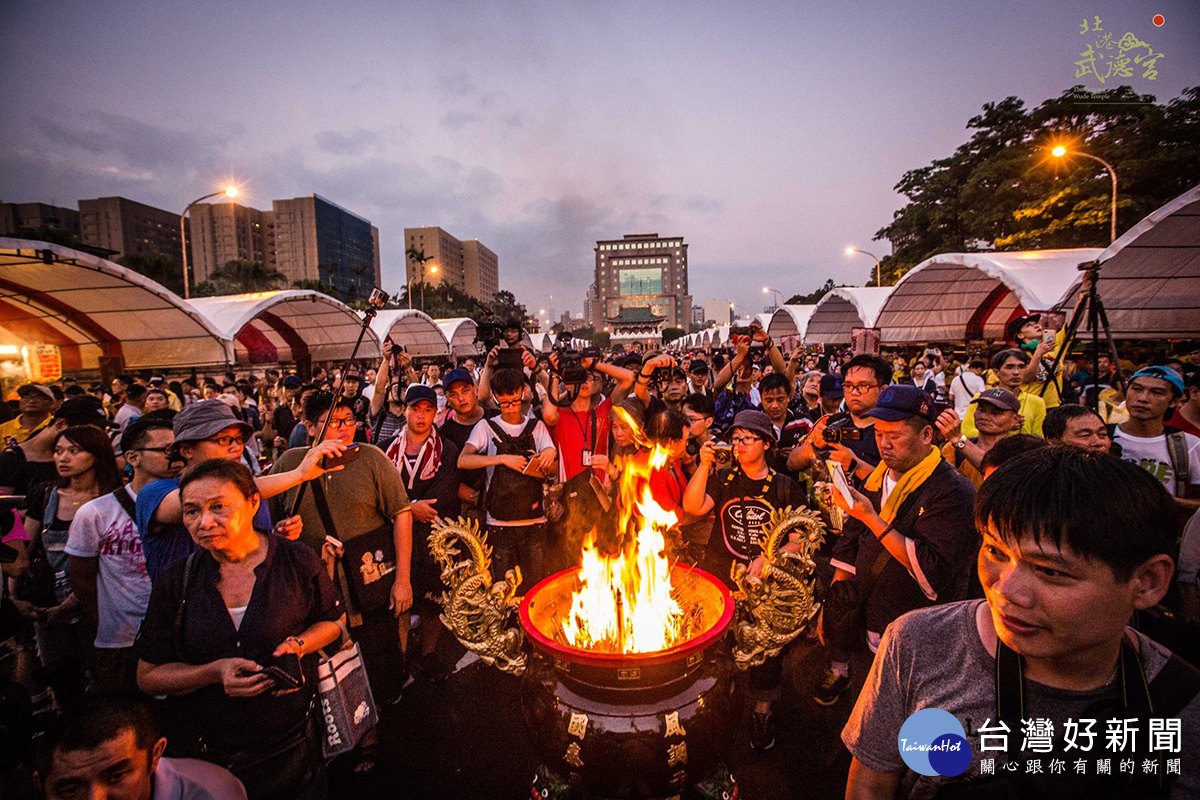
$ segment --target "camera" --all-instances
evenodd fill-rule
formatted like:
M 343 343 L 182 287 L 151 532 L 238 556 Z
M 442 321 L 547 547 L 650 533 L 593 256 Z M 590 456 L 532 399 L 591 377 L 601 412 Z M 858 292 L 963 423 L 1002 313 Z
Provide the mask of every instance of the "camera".
M 476 328 L 475 343 L 479 344 L 484 354 L 489 353 L 501 340 L 503 332 L 503 324 L 489 315 L 482 322 L 478 322 Z
M 750 337 L 753 333 L 753 328 L 750 326 L 741 326 L 735 325 L 730 327 L 729 332 L 730 337 L 737 336 L 743 336 Z
M 519 347 L 515 348 L 503 347 L 497 352 L 496 369 L 521 369 L 524 367 L 523 358 L 524 349 Z
M 863 437 L 862 431 L 855 426 L 846 427 L 826 428 L 823 433 L 823 438 L 830 443 L 842 443 L 850 441 L 861 441 Z
M 713 445 L 714 456 L 714 460 L 717 465 L 721 467 L 727 466 L 732 462 L 733 456 L 733 449 L 731 444 L 718 443 Z
M 581 361 L 584 356 L 584 352 L 570 348 L 570 334 L 562 330 L 557 336 L 553 349 L 558 354 L 558 365 L 556 371 L 563 383 L 569 386 L 578 386 L 588 381 L 588 370 L 582 366 Z
M 378 288 L 373 288 L 368 298 L 367 302 L 370 307 L 377 310 L 381 309 L 386 305 L 390 298 L 388 293 Z

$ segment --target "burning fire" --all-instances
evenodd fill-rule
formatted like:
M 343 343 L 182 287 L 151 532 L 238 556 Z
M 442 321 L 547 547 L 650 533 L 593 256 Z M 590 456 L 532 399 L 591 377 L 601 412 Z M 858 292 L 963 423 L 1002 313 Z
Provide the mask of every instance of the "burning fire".
M 620 477 L 618 494 L 619 530 L 624 537 L 621 551 L 615 557 L 599 553 L 594 528 L 584 541 L 578 578 L 579 588 L 572 594 L 570 611 L 562 621 L 561 632 L 565 642 L 577 648 L 603 652 L 638 653 L 665 650 L 687 639 L 694 614 L 684 609 L 673 595 L 670 577 L 672 566 L 666 555 L 666 534 L 679 521 L 676 514 L 663 508 L 653 497 L 649 483 L 650 473 L 665 466 L 670 455 L 667 449 L 654 444 L 648 460 L 631 459 Z

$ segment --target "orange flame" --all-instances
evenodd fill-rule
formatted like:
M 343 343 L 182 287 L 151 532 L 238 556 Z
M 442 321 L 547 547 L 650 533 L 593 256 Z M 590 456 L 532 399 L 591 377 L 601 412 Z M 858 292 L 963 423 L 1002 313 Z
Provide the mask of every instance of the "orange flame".
M 617 556 L 605 556 L 598 551 L 594 529 L 583 543 L 578 589 L 572 594 L 570 611 L 562 621 L 562 632 L 567 643 L 578 648 L 604 652 L 637 653 L 664 650 L 678 643 L 684 634 L 685 612 L 672 596 L 671 565 L 666 554 L 666 533 L 679 521 L 676 514 L 663 508 L 653 497 L 649 483 L 650 473 L 665 466 L 670 455 L 667 449 L 654 444 L 647 459 L 631 458 L 620 478 L 618 498 L 619 528 L 625 535 L 624 546 Z M 632 419 L 626 422 L 641 436 Z

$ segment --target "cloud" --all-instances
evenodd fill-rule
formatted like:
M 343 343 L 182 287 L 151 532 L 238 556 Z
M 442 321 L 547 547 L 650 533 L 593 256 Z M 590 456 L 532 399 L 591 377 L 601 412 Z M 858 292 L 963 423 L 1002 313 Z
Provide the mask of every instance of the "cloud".
M 451 73 L 444 73 L 438 77 L 439 84 L 443 90 L 450 94 L 461 97 L 474 94 L 478 91 L 470 75 L 463 70 Z
M 479 122 L 482 119 L 480 115 L 472 112 L 454 111 L 447 111 L 442 117 L 438 123 L 443 127 L 452 130 L 457 131 L 461 130 L 471 123 Z
M 720 199 L 694 194 L 686 197 L 679 205 L 680 209 L 699 212 L 705 214 L 719 214 L 724 211 L 724 204 Z
M 358 156 L 369 146 L 379 142 L 380 137 L 378 133 L 359 128 L 346 133 L 334 131 L 325 131 L 317 133 L 314 138 L 317 144 L 323 151 L 337 155 Z
M 78 123 L 36 116 L 33 121 L 35 127 L 49 143 L 95 156 L 116 157 L 135 170 L 155 170 L 183 165 L 199 168 L 214 165 L 221 150 L 230 142 L 228 135 L 203 135 L 189 131 L 181 131 L 157 126 L 128 117 L 99 110 L 84 113 Z

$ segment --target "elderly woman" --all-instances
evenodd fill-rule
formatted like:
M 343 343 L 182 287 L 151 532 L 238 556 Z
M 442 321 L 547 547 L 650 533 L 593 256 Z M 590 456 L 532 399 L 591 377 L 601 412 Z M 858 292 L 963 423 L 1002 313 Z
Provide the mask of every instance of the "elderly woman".
M 311 798 L 324 796 L 323 763 L 311 713 L 315 694 L 316 651 L 340 638 L 341 603 L 318 556 L 303 543 L 259 532 L 251 524 L 261 499 L 247 467 L 229 460 L 207 460 L 184 475 L 179 489 L 184 524 L 200 550 L 161 571 L 152 591 L 147 614 L 136 641 L 139 687 L 150 695 L 167 695 L 172 719 L 183 723 L 170 739 L 173 754 L 202 758 L 227 767 L 243 781 L 250 798 Z M 304 684 L 291 691 L 265 670 L 270 666 L 287 667 L 290 653 L 299 658 Z

